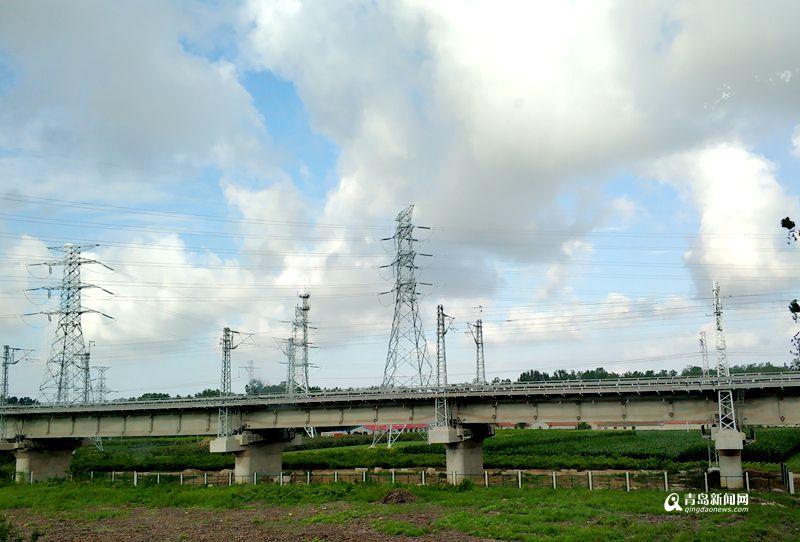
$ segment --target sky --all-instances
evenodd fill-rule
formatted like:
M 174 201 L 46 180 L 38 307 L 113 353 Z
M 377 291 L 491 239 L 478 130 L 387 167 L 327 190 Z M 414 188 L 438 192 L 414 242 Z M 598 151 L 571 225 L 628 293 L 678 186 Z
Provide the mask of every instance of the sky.
M 277 385 L 286 373 L 279 341 L 288 335 L 299 291 L 310 296 L 312 386 L 370 386 L 382 382 L 393 311 L 391 270 L 394 218 L 411 203 L 418 242 L 420 291 L 420 312 L 430 353 L 434 353 L 436 304 L 455 320 L 446 337 L 450 383 L 475 378 L 475 346 L 466 324 L 483 318 L 487 378 L 514 379 L 529 369 L 674 370 L 700 364 L 699 331 L 713 335 L 712 281 L 719 281 L 731 363 L 790 363 L 789 338 L 799 330 L 785 307 L 800 294 L 800 247 L 788 244 L 779 219 L 800 216 L 800 6 L 797 2 L 606 2 L 240 1 L 47 2 L 13 1 L 0 3 L 0 343 L 36 351 L 10 371 L 10 394 L 37 397 L 54 336 L 54 324 L 36 312 L 54 310 L 57 300 L 34 288 L 58 282 L 60 269 L 33 265 L 58 256 L 47 248 L 67 243 L 98 244 L 86 254 L 114 269 L 83 265 L 83 281 L 107 289 L 83 289 L 84 305 L 112 316 L 84 315 L 83 328 L 95 365 L 106 366 L 111 397 L 132 397 L 149 391 L 181 395 L 219 386 L 223 326 L 254 335 L 233 352 L 233 390 L 243 392 L 251 359 L 260 379 Z

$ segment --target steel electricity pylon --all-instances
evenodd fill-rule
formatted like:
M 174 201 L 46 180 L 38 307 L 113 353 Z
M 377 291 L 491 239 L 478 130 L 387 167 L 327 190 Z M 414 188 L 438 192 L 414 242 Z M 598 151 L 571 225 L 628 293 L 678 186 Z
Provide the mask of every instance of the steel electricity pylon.
M 719 428 L 723 430 L 729 429 L 734 431 L 738 430 L 735 414 L 733 393 L 731 387 L 731 378 L 726 349 L 726 341 L 723 328 L 722 307 L 719 284 L 715 281 L 713 285 L 714 307 L 716 334 L 718 401 Z
M 107 387 L 106 372 L 109 368 L 108 366 L 94 366 L 93 369 L 97 370 L 96 385 L 94 388 L 94 397 L 96 402 L 103 402 L 107 401 L 107 397 L 111 390 Z
M 476 371 L 475 384 L 486 384 L 485 365 L 483 331 L 482 319 L 478 318 L 474 324 L 467 322 L 468 333 L 472 336 L 476 346 Z
M 706 335 L 705 331 L 699 331 L 699 343 L 701 351 L 702 361 L 702 373 L 703 377 L 708 377 L 709 368 L 708 359 L 708 351 L 707 344 Z
M 298 295 L 300 301 L 295 308 L 295 316 L 291 322 L 291 336 L 283 341 L 282 350 L 286 356 L 287 371 L 286 386 L 286 392 L 290 397 L 307 395 L 310 390 L 309 370 L 311 366 L 309 362 L 309 350 L 312 346 L 309 340 L 309 329 L 315 329 L 309 325 L 309 317 L 310 307 L 309 303 L 310 293 L 304 292 Z
M 228 327 L 224 327 L 221 340 L 222 356 L 221 378 L 220 397 L 223 399 L 232 395 L 231 382 L 231 352 L 237 348 L 252 337 L 252 334 L 247 334 L 232 330 Z M 231 431 L 229 421 L 229 409 L 227 405 L 221 405 L 219 409 L 218 432 L 218 437 L 226 437 L 231 435 Z
M 395 293 L 394 314 L 382 384 L 382 388 L 397 387 L 427 387 L 431 385 L 433 369 L 428 352 L 422 324 L 419 314 L 417 285 L 422 283 L 417 283 L 415 260 L 417 256 L 432 256 L 416 252 L 414 245 L 419 240 L 414 237 L 415 226 L 411 222 L 414 206 L 410 205 L 396 216 L 397 227 L 394 236 L 383 240 L 393 240 L 395 248 L 395 259 L 387 266 L 393 269 L 395 284 L 391 292 Z M 417 229 L 429 229 L 421 226 Z
M 436 380 L 437 394 L 435 399 L 434 412 L 434 427 L 447 427 L 450 423 L 450 417 L 447 398 L 447 388 L 448 384 L 447 377 L 446 348 L 445 337 L 451 326 L 454 319 L 444 313 L 443 305 L 437 305 L 437 350 L 436 373 Z
M 0 440 L 5 439 L 6 430 L 5 414 L 2 408 L 6 406 L 8 401 L 9 387 L 9 367 L 18 363 L 28 357 L 32 351 L 24 349 L 12 347 L 8 345 L 3 345 L 2 369 L 0 387 Z
M 63 404 L 71 403 L 86 402 L 91 401 L 91 381 L 88 369 L 89 360 L 82 329 L 81 320 L 83 314 L 96 313 L 113 320 L 112 317 L 99 311 L 83 307 L 81 298 L 83 289 L 96 288 L 113 295 L 110 291 L 98 286 L 81 282 L 81 266 L 94 263 L 113 271 L 110 267 L 96 260 L 83 257 L 82 252 L 100 245 L 82 245 L 66 244 L 61 247 L 50 247 L 50 249 L 64 254 L 60 259 L 34 264 L 47 266 L 50 273 L 55 266 L 63 266 L 63 274 L 61 284 L 57 286 L 44 286 L 30 290 L 46 290 L 49 298 L 53 291 L 60 291 L 59 309 L 32 314 L 45 314 L 50 321 L 55 315 L 58 320 L 50 355 L 47 361 L 45 374 L 40 389 L 43 400 Z

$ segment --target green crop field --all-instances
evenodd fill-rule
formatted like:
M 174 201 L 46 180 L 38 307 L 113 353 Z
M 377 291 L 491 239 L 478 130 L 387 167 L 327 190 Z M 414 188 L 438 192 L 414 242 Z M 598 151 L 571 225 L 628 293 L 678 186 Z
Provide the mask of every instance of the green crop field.
M 613 431 L 541 430 L 505 429 L 484 442 L 485 467 L 489 468 L 550 469 L 655 469 L 672 471 L 702 467 L 708 456 L 708 442 L 696 431 Z M 210 454 L 206 440 L 191 438 L 166 438 L 162 439 L 106 439 L 103 452 L 89 446 L 77 450 L 72 465 L 73 473 L 78 474 L 90 471 L 172 471 L 185 469 L 216 470 L 233 467 L 233 456 L 229 454 Z M 283 454 L 284 467 L 288 470 L 369 468 L 444 467 L 444 448 L 440 445 L 427 445 L 418 434 L 407 435 L 390 450 L 383 446 L 369 448 L 370 438 L 362 436 L 308 439 L 302 444 L 291 448 Z M 746 446 L 743 457 L 746 464 L 766 470 L 775 470 L 781 461 L 793 461 L 796 465 L 800 451 L 800 429 L 756 429 L 756 441 Z M 9 477 L 13 467 L 8 456 L 4 467 Z

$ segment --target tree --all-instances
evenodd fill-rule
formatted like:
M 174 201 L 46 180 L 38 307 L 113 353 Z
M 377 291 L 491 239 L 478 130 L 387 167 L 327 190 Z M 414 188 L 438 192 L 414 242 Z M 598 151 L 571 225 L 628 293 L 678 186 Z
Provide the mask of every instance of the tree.
M 203 392 L 196 393 L 194 397 L 198 398 L 209 397 L 219 397 L 220 395 L 220 390 L 218 389 L 208 389 L 208 388 L 202 391 Z

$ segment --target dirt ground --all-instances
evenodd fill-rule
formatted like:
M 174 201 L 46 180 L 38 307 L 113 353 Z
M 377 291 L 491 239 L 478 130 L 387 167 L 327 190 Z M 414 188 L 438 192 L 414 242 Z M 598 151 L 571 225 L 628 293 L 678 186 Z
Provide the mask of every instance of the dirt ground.
M 139 508 L 105 511 L 87 511 L 80 514 L 58 514 L 54 516 L 31 514 L 29 510 L 10 510 L 6 514 L 10 521 L 23 532 L 26 542 L 32 531 L 41 532 L 40 542 L 117 542 L 159 541 L 169 542 L 188 541 L 221 542 L 313 541 L 346 542 L 356 540 L 360 542 L 408 541 L 413 538 L 400 535 L 390 535 L 374 530 L 372 523 L 383 519 L 400 520 L 420 526 L 431 525 L 431 517 L 421 512 L 381 514 L 379 509 L 375 514 L 360 518 L 356 517 L 340 523 L 313 522 L 308 519 L 342 512 L 343 507 L 334 505 L 285 508 L 275 507 L 227 510 L 163 508 L 159 509 Z M 455 532 L 435 530 L 412 540 L 427 541 L 461 541 L 470 542 L 486 540 Z

